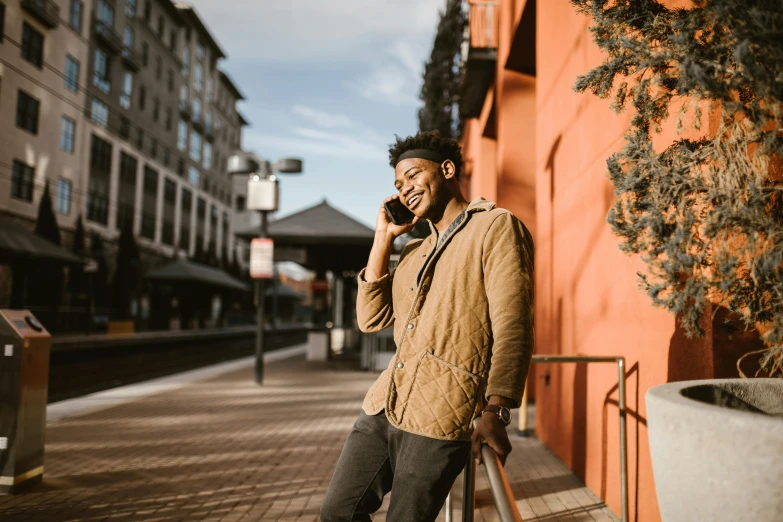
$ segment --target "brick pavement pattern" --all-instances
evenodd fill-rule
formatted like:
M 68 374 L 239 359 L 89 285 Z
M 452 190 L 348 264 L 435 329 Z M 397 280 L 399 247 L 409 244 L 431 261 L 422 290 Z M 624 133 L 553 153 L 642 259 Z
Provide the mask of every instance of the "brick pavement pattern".
M 264 386 L 254 385 L 250 368 L 101 410 L 47 424 L 44 483 L 20 495 L 0 497 L 0 518 L 3 522 L 196 521 L 248 522 L 253 521 L 317 521 L 320 505 L 344 441 L 360 409 L 361 400 L 376 375 L 354 371 L 340 365 L 307 363 L 301 357 L 267 365 Z M 588 520 L 593 521 L 617 520 L 608 509 L 535 439 L 513 438 L 514 449 L 506 466 L 524 521 Z M 483 470 L 477 470 L 477 520 L 498 520 Z M 458 508 L 461 494 L 458 483 L 453 497 Z M 384 520 L 385 505 L 374 519 Z

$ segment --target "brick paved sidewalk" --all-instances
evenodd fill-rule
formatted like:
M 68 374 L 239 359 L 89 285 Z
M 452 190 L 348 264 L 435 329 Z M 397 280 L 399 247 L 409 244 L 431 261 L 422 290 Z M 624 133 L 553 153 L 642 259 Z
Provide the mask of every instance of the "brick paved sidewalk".
M 111 521 L 317 521 L 319 506 L 345 438 L 359 410 L 361 399 L 376 375 L 309 363 L 300 357 L 268 365 L 264 386 L 254 385 L 250 367 L 99 411 L 48 423 L 44 483 L 22 495 L 0 497 L 0 518 L 3 522 L 26 521 L 44 522 Z M 516 494 L 521 512 L 526 521 L 585 520 L 616 520 L 592 493 L 581 485 L 566 468 L 534 439 L 517 439 L 507 468 Z M 497 520 L 490 493 L 480 468 L 477 489 L 478 520 Z M 384 520 L 382 511 L 375 520 Z

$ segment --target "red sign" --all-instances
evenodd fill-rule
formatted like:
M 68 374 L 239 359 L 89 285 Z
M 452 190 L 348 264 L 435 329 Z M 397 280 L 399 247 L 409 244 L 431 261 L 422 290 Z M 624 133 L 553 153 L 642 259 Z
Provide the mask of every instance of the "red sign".
M 270 279 L 273 277 L 274 259 L 274 244 L 272 239 L 264 238 L 255 238 L 251 240 L 250 251 L 250 262 L 249 269 L 251 278 L 264 279 Z

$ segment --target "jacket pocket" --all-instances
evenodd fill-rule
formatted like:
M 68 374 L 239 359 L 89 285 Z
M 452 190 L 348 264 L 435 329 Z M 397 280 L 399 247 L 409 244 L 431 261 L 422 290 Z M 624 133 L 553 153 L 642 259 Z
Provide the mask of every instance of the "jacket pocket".
M 476 413 L 478 395 L 481 389 L 481 379 L 476 375 L 443 360 L 428 352 L 421 359 L 414 377 L 402 424 L 418 432 L 441 439 L 458 440 L 465 439 L 472 430 L 471 422 Z

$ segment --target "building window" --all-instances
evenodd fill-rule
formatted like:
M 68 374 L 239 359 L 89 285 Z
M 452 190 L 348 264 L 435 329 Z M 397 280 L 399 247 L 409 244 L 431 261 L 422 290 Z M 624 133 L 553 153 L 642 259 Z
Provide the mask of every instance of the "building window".
M 123 39 L 123 49 L 122 53 L 123 57 L 129 57 L 131 52 L 132 52 L 135 38 L 134 30 L 130 27 L 125 27 Z
M 196 52 L 197 57 L 199 60 L 203 60 L 205 55 L 205 51 L 204 47 L 201 43 L 197 43 Z
M 34 65 L 38 68 L 42 68 L 43 62 L 43 35 L 24 22 L 22 36 L 21 57 Z
M 154 138 L 152 139 L 151 140 L 151 144 L 150 153 L 152 158 L 156 158 L 157 156 L 157 142 Z
M 194 83 L 194 88 L 196 92 L 201 92 L 203 87 L 203 66 L 199 63 L 195 64 Z
M 69 19 L 69 24 L 77 33 L 81 33 L 82 27 L 82 21 L 83 3 L 78 0 L 70 0 Z
M 169 34 L 169 45 L 170 51 L 173 55 L 176 51 L 176 32 L 175 30 L 171 30 Z
M 164 148 L 163 151 L 163 162 L 164 166 L 168 166 L 170 162 L 170 152 L 168 148 Z
M 211 169 L 212 165 L 212 147 L 210 143 L 205 143 L 203 153 L 203 167 L 206 169 Z
M 61 123 L 60 149 L 69 153 L 74 153 L 75 122 L 75 121 L 65 116 L 61 116 Z
M 162 76 L 162 61 L 160 56 L 156 56 L 156 72 L 155 70 L 156 78 L 157 80 L 161 80 Z
M 196 132 L 191 132 L 190 139 L 190 157 L 193 161 L 197 162 L 201 162 L 201 135 Z
M 212 124 L 212 117 L 211 112 L 207 111 L 205 114 L 205 127 L 207 130 L 211 130 Z
M 136 13 L 136 0 L 126 0 L 126 15 L 130 18 L 131 18 L 135 17 Z
M 105 128 L 108 124 L 109 115 L 109 111 L 107 105 L 97 99 L 93 98 L 91 102 L 91 113 L 90 115 L 93 122 L 100 126 Z
M 170 131 L 171 130 L 172 122 L 172 112 L 170 108 L 167 108 L 165 114 L 165 127 L 166 131 Z
M 182 85 L 180 89 L 180 105 L 183 109 L 187 107 L 188 95 L 188 91 L 187 86 L 183 85 Z
M 149 23 L 151 20 L 151 4 L 150 0 L 147 0 L 145 4 L 144 14 L 144 18 L 145 22 Z
M 57 182 L 55 205 L 55 211 L 66 216 L 70 213 L 71 181 L 60 178 Z
M 164 178 L 164 198 L 163 221 L 161 242 L 168 245 L 174 245 L 174 220 L 176 204 L 176 192 L 177 186 L 176 182 L 168 178 Z
M 155 238 L 156 206 L 158 187 L 158 172 L 145 165 L 143 184 L 143 208 L 142 217 L 141 236 L 151 240 Z
M 145 86 L 141 85 L 139 91 L 139 110 L 144 110 L 146 105 L 146 90 Z
M 118 193 L 117 214 L 116 222 L 119 229 L 123 229 L 127 225 L 133 226 L 135 201 L 137 169 L 138 162 L 135 158 L 121 151 L 120 156 L 120 166 L 119 181 L 120 187 Z
M 143 67 L 147 67 L 148 63 L 149 55 L 149 47 L 147 43 L 148 42 L 142 42 L 141 62 Z
M 183 67 L 182 73 L 186 78 L 189 74 L 190 66 L 190 55 L 189 50 L 190 49 L 186 48 L 183 51 L 183 61 L 182 59 Z
M 104 225 L 108 224 L 108 201 L 112 154 L 112 145 L 94 135 L 93 134 L 91 144 L 91 151 L 89 185 L 87 207 L 87 219 Z
M 246 201 L 244 196 L 237 196 L 236 201 L 236 211 L 241 212 L 245 210 Z
M 137 131 L 136 140 L 136 145 L 139 150 L 143 149 L 144 135 L 143 129 L 138 127 Z
M 130 109 L 132 100 L 132 93 L 133 77 L 132 73 L 128 72 L 124 72 L 123 79 L 123 91 L 120 97 L 120 105 L 125 109 Z
M 214 82 L 211 77 L 207 81 L 207 102 L 212 102 L 214 99 Z
M 160 40 L 163 40 L 165 32 L 165 23 L 164 19 L 162 15 L 159 15 L 158 22 L 157 32 Z
M 178 135 L 177 146 L 180 151 L 185 151 L 187 147 L 187 134 L 188 130 L 186 122 L 181 119 L 178 124 Z
M 182 177 L 186 176 L 185 175 L 185 162 L 184 158 L 180 157 L 179 159 L 178 157 L 177 168 L 177 173 Z
M 110 92 L 109 67 L 109 59 L 107 54 L 101 49 L 96 49 L 95 56 L 94 74 L 93 83 L 98 89 L 107 94 Z
M 198 97 L 193 100 L 192 111 L 192 118 L 195 122 L 201 119 L 201 101 Z
M 179 246 L 188 252 L 190 248 L 190 226 L 192 207 L 192 196 L 191 191 L 183 188 L 181 192 L 180 211 L 180 223 Z
M 174 88 L 174 74 L 173 70 L 170 69 L 168 72 L 168 90 L 170 93 L 173 92 Z
M 77 92 L 78 88 L 79 74 L 79 70 L 80 66 L 79 62 L 70 55 L 66 55 L 65 74 L 65 88 L 73 92 Z
M 157 98 L 153 99 L 153 121 L 156 122 L 159 120 L 159 112 L 160 108 L 159 105 L 159 100 L 160 99 Z
M 97 17 L 99 21 L 106 25 L 109 28 L 113 28 L 114 24 L 114 10 L 113 6 L 109 4 L 106 0 L 99 0 Z
M 13 164 L 11 184 L 11 197 L 13 198 L 31 202 L 33 191 L 34 168 L 14 159 Z
M 188 182 L 195 187 L 199 187 L 200 174 L 199 170 L 193 166 L 188 167 Z
M 129 139 L 130 135 L 130 122 L 128 118 L 124 116 L 120 116 L 119 133 L 121 137 L 125 139 Z
M 34 98 L 22 90 L 18 90 L 18 95 L 16 121 L 16 126 L 37 136 L 38 126 L 38 118 L 40 105 L 40 101 Z

